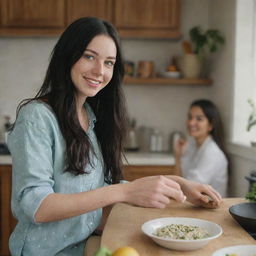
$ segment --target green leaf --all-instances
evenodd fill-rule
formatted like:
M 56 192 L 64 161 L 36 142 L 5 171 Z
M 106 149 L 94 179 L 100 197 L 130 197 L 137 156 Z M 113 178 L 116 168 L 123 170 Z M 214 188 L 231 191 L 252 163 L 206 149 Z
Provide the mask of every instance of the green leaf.
M 248 122 L 247 131 L 251 131 L 250 130 L 254 125 L 256 125 L 256 120 Z
M 256 183 L 253 183 L 252 186 L 251 191 L 247 193 L 246 194 L 245 198 L 252 202 L 256 202 Z
M 194 51 L 197 54 L 201 55 L 201 56 L 206 53 L 206 49 L 210 52 L 214 52 L 218 50 L 219 45 L 223 44 L 225 41 L 223 37 L 217 29 L 209 29 L 205 32 L 203 32 L 199 26 L 197 26 L 190 29 L 189 34 L 193 45 Z
M 94 253 L 94 256 L 112 256 L 112 252 L 107 248 L 105 247 L 101 247 L 98 251 Z

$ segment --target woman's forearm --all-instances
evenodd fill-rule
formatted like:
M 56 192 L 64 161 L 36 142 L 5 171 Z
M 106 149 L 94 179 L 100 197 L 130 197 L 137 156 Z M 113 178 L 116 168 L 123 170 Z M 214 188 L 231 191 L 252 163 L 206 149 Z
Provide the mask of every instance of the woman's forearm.
M 115 203 L 124 201 L 125 198 L 122 187 L 123 184 L 117 184 L 100 188 L 95 190 L 84 192 L 72 194 L 66 194 L 54 193 L 47 196 L 43 201 L 35 214 L 35 218 L 36 222 L 47 222 L 56 221 L 80 215 Z
M 130 203 L 139 206 L 146 207 L 163 208 L 170 202 L 170 198 L 180 202 L 184 201 L 184 195 L 180 188 L 180 186 L 174 179 L 172 180 L 163 176 L 151 176 L 149 177 L 145 177 L 128 183 L 112 185 L 96 189 L 91 191 L 74 194 L 60 194 L 56 193 L 50 194 L 44 199 L 35 215 L 36 222 L 47 222 L 60 220 L 76 216 L 120 202 Z

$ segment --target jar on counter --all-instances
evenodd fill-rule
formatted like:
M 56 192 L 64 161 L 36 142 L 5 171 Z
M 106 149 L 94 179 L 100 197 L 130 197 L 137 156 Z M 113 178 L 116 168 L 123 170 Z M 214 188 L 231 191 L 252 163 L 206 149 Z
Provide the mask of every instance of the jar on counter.
M 153 130 L 153 131 L 150 137 L 150 151 L 153 152 L 162 152 L 163 150 L 163 135 L 157 130 Z

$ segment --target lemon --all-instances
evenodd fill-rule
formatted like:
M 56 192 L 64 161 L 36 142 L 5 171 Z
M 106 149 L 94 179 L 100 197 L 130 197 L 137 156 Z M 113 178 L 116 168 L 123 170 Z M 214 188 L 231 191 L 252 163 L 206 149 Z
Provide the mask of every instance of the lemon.
M 134 248 L 127 246 L 123 246 L 125 247 L 121 247 L 117 249 L 117 250 L 113 252 L 112 256 L 139 256 L 139 254 Z

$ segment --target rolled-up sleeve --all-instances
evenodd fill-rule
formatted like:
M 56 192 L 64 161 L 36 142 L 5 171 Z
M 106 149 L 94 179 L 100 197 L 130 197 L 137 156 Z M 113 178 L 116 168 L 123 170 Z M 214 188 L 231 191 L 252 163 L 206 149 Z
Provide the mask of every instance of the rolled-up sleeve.
M 31 122 L 27 120 L 18 120 L 14 129 L 9 136 L 8 141 L 8 146 L 11 152 L 13 163 L 13 196 L 26 216 L 33 222 L 35 223 L 35 214 L 41 203 L 45 197 L 54 192 L 53 188 L 54 184 L 53 175 L 53 161 L 52 152 L 53 142 L 52 142 L 50 129 L 45 124 L 41 125 L 39 123 Z

